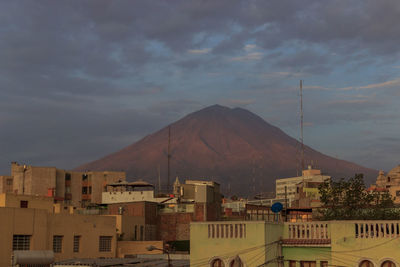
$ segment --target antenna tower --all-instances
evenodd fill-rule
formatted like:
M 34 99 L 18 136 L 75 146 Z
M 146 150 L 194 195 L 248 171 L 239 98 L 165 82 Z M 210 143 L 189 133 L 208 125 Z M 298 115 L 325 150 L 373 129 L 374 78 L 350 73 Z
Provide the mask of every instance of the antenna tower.
M 170 161 L 171 157 L 170 148 L 171 130 L 171 126 L 169 126 L 168 129 L 168 143 L 167 160 L 167 192 L 170 193 Z
M 302 86 L 303 82 L 304 81 L 300 80 L 300 114 L 301 138 L 300 137 L 301 145 L 301 174 L 305 167 L 304 158 L 304 147 L 303 130 L 303 99 Z

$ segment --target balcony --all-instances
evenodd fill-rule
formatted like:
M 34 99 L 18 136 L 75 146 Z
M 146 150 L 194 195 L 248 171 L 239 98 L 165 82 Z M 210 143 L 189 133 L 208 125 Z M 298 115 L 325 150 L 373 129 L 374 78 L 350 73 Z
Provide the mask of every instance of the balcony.
M 308 246 L 329 247 L 331 243 L 330 230 L 329 224 L 325 222 L 304 222 L 300 223 L 290 223 L 286 224 L 287 230 L 286 234 L 284 235 L 283 246 Z

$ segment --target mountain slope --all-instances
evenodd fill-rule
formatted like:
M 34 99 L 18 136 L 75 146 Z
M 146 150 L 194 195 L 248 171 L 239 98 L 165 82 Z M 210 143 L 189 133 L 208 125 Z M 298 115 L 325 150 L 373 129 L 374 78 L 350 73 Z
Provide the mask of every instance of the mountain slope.
M 221 183 L 223 192 L 230 194 L 237 193 L 244 195 L 262 191 L 274 191 L 274 183 L 276 178 L 291 177 L 296 176 L 296 172 L 300 146 L 298 141 L 289 136 L 278 128 L 269 124 L 258 116 L 242 108 L 231 108 L 215 105 L 187 115 L 171 125 L 171 184 L 176 176 L 187 178 L 201 178 L 212 179 Z M 156 184 L 158 173 L 158 168 L 160 168 L 162 184 L 166 185 L 167 175 L 167 160 L 168 126 L 159 131 L 149 135 L 137 142 L 117 152 L 103 158 L 81 166 L 76 170 L 125 170 L 130 179 L 143 179 Z M 376 179 L 377 171 L 365 168 L 356 164 L 327 156 L 306 146 L 305 150 L 306 162 L 314 161 L 323 172 L 336 177 L 348 177 L 358 173 L 364 173 L 369 180 Z

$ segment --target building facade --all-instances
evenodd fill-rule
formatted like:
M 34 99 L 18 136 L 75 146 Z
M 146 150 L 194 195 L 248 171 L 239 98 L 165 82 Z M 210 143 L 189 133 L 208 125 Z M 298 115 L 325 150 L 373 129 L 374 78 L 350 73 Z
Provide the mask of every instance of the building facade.
M 114 217 L 105 216 L 60 214 L 54 214 L 45 209 L 18 208 L 0 207 L 0 214 L 1 221 L 0 234 L 0 266 L 10 266 L 12 251 L 19 250 L 54 251 L 55 260 L 59 260 L 71 258 L 86 258 L 115 257 L 116 253 L 116 221 Z
M 191 223 L 191 266 L 245 266 L 249 267 L 256 266 L 321 267 L 327 266 L 366 267 L 400 267 L 400 255 L 398 251 L 400 245 L 400 221 L 318 221 L 303 223 L 276 223 L 239 221 L 223 222 Z
M 330 179 L 331 177 L 327 175 L 322 175 L 321 170 L 313 169 L 309 166 L 307 170 L 302 170 L 302 176 L 288 178 L 276 179 L 276 198 L 281 199 L 287 199 L 288 205 L 290 207 L 292 202 L 295 200 L 296 196 L 297 188 L 297 184 L 304 182 L 319 182 L 321 183 L 325 181 Z
M 109 171 L 93 172 L 95 171 L 83 172 L 67 171 L 51 167 L 40 167 L 25 165 L 21 165 L 16 162 L 11 162 L 11 176 L 0 176 L 0 193 L 12 192 L 21 195 L 34 195 L 54 197 L 59 201 L 63 201 L 67 205 L 71 205 L 77 207 L 85 207 L 91 204 L 101 204 L 102 200 L 102 193 L 105 189 L 106 184 L 121 180 L 125 180 L 126 176 L 125 172 L 113 172 Z

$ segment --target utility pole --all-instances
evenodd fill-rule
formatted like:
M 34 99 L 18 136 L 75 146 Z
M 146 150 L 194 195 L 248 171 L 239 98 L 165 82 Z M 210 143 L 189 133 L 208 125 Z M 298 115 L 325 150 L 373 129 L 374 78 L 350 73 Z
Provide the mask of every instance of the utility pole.
M 301 145 L 301 174 L 305 167 L 304 158 L 304 147 L 303 130 L 303 100 L 302 85 L 303 81 L 301 79 L 300 81 L 300 114 L 301 138 L 300 137 Z
M 159 164 L 157 169 L 158 171 L 158 192 L 160 195 L 161 191 L 161 179 L 160 175 L 161 177 L 160 172 L 160 166 Z
M 169 126 L 168 129 L 168 143 L 167 160 L 167 193 L 170 193 L 170 165 L 171 153 L 170 149 L 171 131 L 171 126 Z
M 285 220 L 287 223 L 287 217 L 288 213 L 287 208 L 288 210 L 288 206 L 287 191 L 287 186 L 283 187 L 285 188 Z

